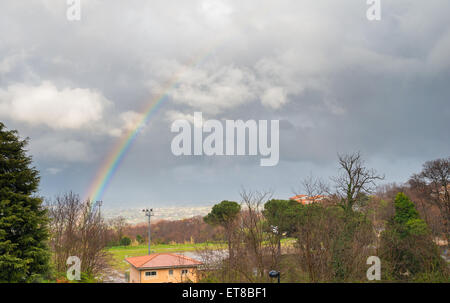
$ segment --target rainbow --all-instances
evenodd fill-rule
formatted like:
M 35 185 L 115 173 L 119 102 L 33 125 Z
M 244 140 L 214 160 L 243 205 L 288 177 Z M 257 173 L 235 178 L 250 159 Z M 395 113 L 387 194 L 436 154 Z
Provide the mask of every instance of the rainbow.
M 176 86 L 183 72 L 189 68 L 197 66 L 207 58 L 208 58 L 212 51 L 210 46 L 207 50 L 206 55 L 196 57 L 187 64 L 170 79 L 164 85 L 161 93 L 151 100 L 144 108 L 141 112 L 143 117 L 137 121 L 136 126 L 123 135 L 117 142 L 107 156 L 102 164 L 89 188 L 88 192 L 86 196 L 86 200 L 95 201 L 101 200 L 111 180 L 117 171 L 125 156 L 143 128 L 166 100 L 171 89 Z M 201 54 L 205 54 L 205 52 L 201 52 Z
M 88 192 L 87 199 L 94 201 L 102 200 L 101 199 L 107 187 L 115 173 L 117 171 L 125 156 L 134 141 L 143 128 L 165 100 L 166 100 L 169 89 L 176 84 L 172 84 L 169 88 L 165 88 L 166 92 L 156 97 L 143 111 L 142 118 L 136 123 L 136 127 L 130 130 L 120 138 L 104 161 L 97 174 Z

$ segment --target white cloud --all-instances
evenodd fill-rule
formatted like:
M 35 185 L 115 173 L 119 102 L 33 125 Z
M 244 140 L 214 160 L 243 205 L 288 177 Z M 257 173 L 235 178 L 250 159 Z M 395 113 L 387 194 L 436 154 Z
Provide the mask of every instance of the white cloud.
M 204 113 L 217 114 L 226 109 L 230 109 L 254 100 L 256 96 L 254 92 L 255 79 L 252 73 L 247 70 L 230 66 L 216 67 L 218 66 L 210 66 L 202 69 L 198 68 L 189 69 L 183 73 L 178 85 L 168 94 L 178 103 L 187 105 L 195 109 L 201 109 Z
M 73 88 L 68 88 L 58 89 L 53 83 L 46 81 L 40 85 L 34 86 L 23 84 L 14 84 L 9 86 L 5 89 L 0 89 L 0 117 L 10 119 L 21 122 L 25 122 L 31 125 L 45 125 L 53 129 L 78 129 L 88 127 L 91 123 L 96 122 L 102 119 L 104 109 L 110 102 L 100 93 L 89 89 Z
M 166 117 L 166 122 L 167 120 L 170 124 L 171 123 L 177 120 L 184 120 L 194 123 L 194 118 L 193 114 L 186 114 L 179 111 L 170 110 L 165 113 Z
M 222 1 L 216 0 L 204 0 L 201 5 L 201 11 L 206 19 L 210 25 L 215 26 L 224 26 L 230 23 L 230 15 L 233 11 L 231 7 Z
M 127 111 L 120 114 L 119 115 L 119 123 L 122 125 L 119 127 L 110 129 L 108 132 L 111 136 L 115 137 L 119 137 L 123 135 L 124 132 L 136 129 L 140 124 L 141 123 L 144 115 L 133 111 Z
M 278 109 L 279 108 L 287 102 L 287 98 L 285 90 L 281 87 L 273 87 L 268 89 L 262 94 L 261 101 L 263 105 L 270 107 L 274 109 Z

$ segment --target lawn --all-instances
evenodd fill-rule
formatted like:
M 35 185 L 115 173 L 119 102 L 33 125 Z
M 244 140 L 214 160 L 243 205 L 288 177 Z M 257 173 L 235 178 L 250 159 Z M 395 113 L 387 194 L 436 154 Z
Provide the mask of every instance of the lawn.
M 112 254 L 111 266 L 115 269 L 120 271 L 124 271 L 129 268 L 129 264 L 125 260 L 125 258 L 137 256 L 142 256 L 148 254 L 148 247 L 146 243 L 145 245 L 131 246 L 116 246 L 108 248 L 107 251 Z M 179 244 L 162 244 L 152 245 L 151 249 L 153 254 L 154 253 L 172 252 L 176 253 L 200 250 L 205 248 L 214 249 L 226 249 L 227 246 L 226 243 L 192 243 L 183 244 Z M 282 239 L 282 246 L 291 246 L 296 241 L 291 238 Z

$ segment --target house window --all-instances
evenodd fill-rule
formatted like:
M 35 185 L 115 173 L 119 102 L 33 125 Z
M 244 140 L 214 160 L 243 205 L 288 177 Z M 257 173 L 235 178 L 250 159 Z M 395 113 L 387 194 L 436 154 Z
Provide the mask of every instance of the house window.
M 183 269 L 181 273 L 182 274 L 188 274 L 188 270 L 187 269 Z
M 173 270 L 171 270 L 173 269 L 169 270 L 169 275 L 172 276 L 173 274 Z
M 147 271 L 149 272 L 145 272 L 145 276 L 156 276 L 157 274 L 157 272 L 155 271 Z

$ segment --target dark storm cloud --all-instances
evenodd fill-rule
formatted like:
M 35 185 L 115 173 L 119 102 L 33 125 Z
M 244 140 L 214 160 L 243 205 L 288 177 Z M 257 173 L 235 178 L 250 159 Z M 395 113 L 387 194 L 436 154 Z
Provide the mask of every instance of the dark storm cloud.
M 140 117 L 141 109 L 159 93 L 167 80 L 179 73 L 179 81 L 168 93 L 167 100 L 150 121 L 131 148 L 106 193 L 105 198 L 112 205 L 152 203 L 203 203 L 236 196 L 241 186 L 272 189 L 281 197 L 287 197 L 302 177 L 312 172 L 325 178 L 336 171 L 336 153 L 360 150 L 371 165 L 387 175 L 389 181 L 403 181 L 426 160 L 449 155 L 450 145 L 448 138 L 450 115 L 450 27 L 447 14 L 450 8 L 448 1 L 382 1 L 382 20 L 374 23 L 366 20 L 366 1 L 151 1 L 82 1 L 82 21 L 67 22 L 65 2 L 36 0 L 27 2 L 2 1 L 0 8 L 0 119 L 32 139 L 30 149 L 42 174 L 42 194 L 49 195 L 70 189 L 84 193 L 101 163 L 120 136 L 130 129 Z M 280 119 L 280 165 L 270 168 L 260 168 L 258 157 L 174 157 L 170 151 L 170 124 L 176 117 L 191 116 L 196 111 L 202 111 L 206 119 Z M 200 58 L 192 65 L 187 64 L 192 58 Z

